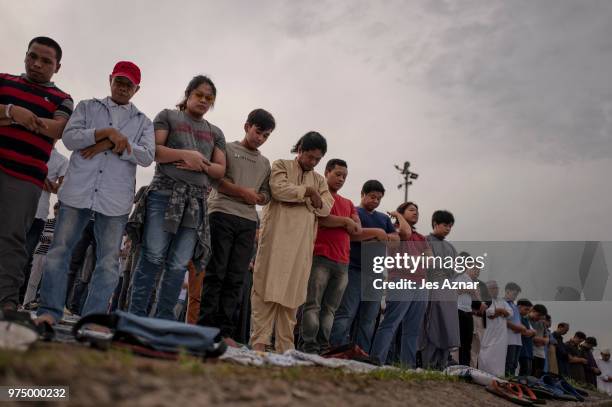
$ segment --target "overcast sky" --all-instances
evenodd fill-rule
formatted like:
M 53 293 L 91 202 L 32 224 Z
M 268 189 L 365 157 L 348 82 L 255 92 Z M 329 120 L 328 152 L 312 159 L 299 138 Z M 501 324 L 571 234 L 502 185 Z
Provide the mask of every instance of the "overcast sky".
M 261 106 L 274 114 L 279 126 L 262 150 L 269 159 L 286 158 L 293 143 L 308 130 L 320 131 L 328 139 L 328 158 L 344 158 L 349 164 L 349 179 L 341 193 L 358 203 L 361 185 L 368 179 L 379 179 L 388 188 L 382 206 L 390 210 L 402 202 L 404 193 L 396 188 L 401 180 L 392 165 L 410 161 L 419 178 L 411 188 L 409 198 L 421 205 L 420 231 L 427 232 L 432 211 L 447 208 L 455 214 L 456 225 L 450 237 L 455 240 L 612 240 L 612 80 L 612 1 L 476 1 L 328 1 L 301 2 L 291 1 L 163 2 L 141 1 L 1 1 L 2 71 L 21 73 L 28 40 L 37 35 L 53 36 L 64 48 L 62 67 L 54 81 L 77 100 L 108 95 L 108 75 L 117 60 L 131 60 L 142 68 L 142 89 L 132 101 L 150 117 L 178 102 L 189 79 L 196 74 L 209 74 L 218 88 L 216 107 L 206 117 L 224 131 L 227 141 L 240 140 L 247 112 Z M 612 343 L 612 317 L 602 304 L 595 304 L 596 314 L 589 328 Z M 154 167 L 138 170 L 138 185 L 149 183 Z M 602 329 L 597 318 L 607 318 Z

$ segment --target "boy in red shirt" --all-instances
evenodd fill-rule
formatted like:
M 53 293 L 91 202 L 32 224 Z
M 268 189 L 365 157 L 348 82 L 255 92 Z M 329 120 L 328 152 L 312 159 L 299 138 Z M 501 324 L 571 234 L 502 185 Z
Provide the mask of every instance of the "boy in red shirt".
M 348 271 L 350 243 L 350 235 L 361 233 L 361 226 L 358 214 L 352 202 L 338 194 L 344 183 L 348 174 L 346 161 L 338 159 L 332 159 L 326 164 L 325 175 L 329 189 L 334 199 L 334 204 L 328 217 L 319 218 L 318 230 L 314 248 L 313 262 L 308 285 L 307 297 L 303 309 L 301 332 L 302 342 L 302 351 L 309 353 L 319 353 L 326 350 L 334 319 L 334 315 L 340 303 L 348 281 Z

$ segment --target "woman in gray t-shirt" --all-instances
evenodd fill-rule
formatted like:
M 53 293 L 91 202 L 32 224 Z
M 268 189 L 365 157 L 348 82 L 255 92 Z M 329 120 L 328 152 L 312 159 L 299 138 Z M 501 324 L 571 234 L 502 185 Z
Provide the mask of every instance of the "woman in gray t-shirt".
M 173 309 L 178 299 L 188 262 L 192 259 L 199 268 L 204 266 L 210 254 L 210 237 L 206 214 L 206 199 L 211 179 L 223 178 L 225 171 L 225 139 L 221 130 L 203 118 L 214 103 L 217 91 L 212 81 L 204 76 L 196 76 L 189 83 L 182 102 L 177 105 L 178 110 L 165 109 L 158 114 L 154 121 L 156 148 L 155 159 L 157 163 L 154 177 L 146 195 L 146 203 L 137 204 L 137 209 L 145 212 L 139 216 L 131 216 L 144 220 L 140 258 L 134 273 L 129 311 L 137 315 L 146 316 L 152 291 L 155 287 L 156 276 L 164 265 L 165 272 L 162 277 L 155 316 L 159 318 L 174 319 Z

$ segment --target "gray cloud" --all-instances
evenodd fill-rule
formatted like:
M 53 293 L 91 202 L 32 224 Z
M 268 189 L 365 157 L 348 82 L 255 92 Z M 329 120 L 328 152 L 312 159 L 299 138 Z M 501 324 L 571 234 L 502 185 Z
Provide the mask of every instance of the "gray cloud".
M 461 125 L 471 140 L 479 144 L 492 143 L 503 153 L 517 153 L 551 161 L 608 159 L 612 152 L 612 130 L 611 111 L 612 83 L 608 80 L 612 57 L 612 27 L 609 23 L 612 12 L 612 2 L 588 2 L 588 6 L 574 2 L 543 1 L 539 2 L 486 2 L 472 3 L 472 7 L 450 8 L 447 2 L 436 2 L 429 10 L 437 13 L 434 18 L 442 20 L 429 37 L 427 51 L 419 54 L 422 76 L 417 77 L 426 81 L 426 87 L 446 102 L 446 111 L 437 112 Z M 410 60 L 405 66 L 408 72 L 414 65 Z

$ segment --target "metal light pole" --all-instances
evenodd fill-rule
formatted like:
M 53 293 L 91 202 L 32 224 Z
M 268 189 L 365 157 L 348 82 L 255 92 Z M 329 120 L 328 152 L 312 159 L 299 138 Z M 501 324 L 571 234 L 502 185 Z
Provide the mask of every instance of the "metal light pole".
M 403 175 L 404 181 L 403 183 L 398 185 L 398 189 L 404 188 L 404 202 L 408 202 L 408 187 L 413 184 L 412 180 L 416 180 L 418 178 L 418 174 L 410 171 L 410 161 L 405 161 L 403 167 L 403 168 L 397 165 L 394 165 L 397 170 Z

